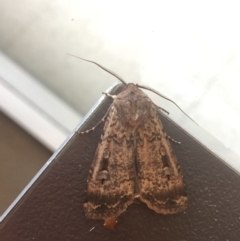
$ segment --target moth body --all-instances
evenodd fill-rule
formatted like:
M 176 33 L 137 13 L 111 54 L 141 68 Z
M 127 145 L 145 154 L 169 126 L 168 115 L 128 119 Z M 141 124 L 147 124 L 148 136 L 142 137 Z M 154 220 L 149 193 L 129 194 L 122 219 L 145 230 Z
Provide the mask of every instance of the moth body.
M 122 92 L 115 97 L 105 121 L 102 137 L 97 149 L 88 178 L 87 194 L 84 206 L 86 216 L 93 219 L 104 219 L 106 227 L 113 228 L 117 217 L 126 210 L 129 205 L 133 203 L 135 199 L 139 199 L 151 209 L 158 213 L 165 214 L 172 214 L 184 211 L 187 205 L 187 198 L 182 175 L 175 156 L 172 151 L 171 145 L 166 135 L 163 131 L 163 127 L 158 115 L 158 110 L 156 106 L 145 93 L 140 90 L 135 84 L 127 84 Z

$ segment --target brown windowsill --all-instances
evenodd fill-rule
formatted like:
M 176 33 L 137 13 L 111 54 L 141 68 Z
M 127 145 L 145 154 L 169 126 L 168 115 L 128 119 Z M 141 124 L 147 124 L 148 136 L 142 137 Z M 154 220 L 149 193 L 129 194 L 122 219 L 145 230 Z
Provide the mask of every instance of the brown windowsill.
M 133 240 L 196 241 L 216 240 L 221 241 L 238 241 L 240 236 L 240 211 L 239 207 L 240 199 L 240 180 L 239 175 L 229 168 L 225 163 L 210 152 L 179 127 L 163 115 L 160 116 L 167 133 L 176 140 L 181 141 L 181 145 L 172 145 L 179 162 L 187 187 L 189 202 L 186 212 L 174 215 L 160 215 L 149 209 L 143 204 L 133 204 L 119 217 L 117 226 L 114 231 L 110 231 L 103 227 L 103 220 L 90 220 L 85 217 L 83 210 L 84 191 L 86 187 L 86 181 L 89 170 L 101 134 L 103 123 L 95 131 L 85 135 L 74 134 L 60 151 L 56 153 L 51 163 L 5 220 L 0 230 L 0 240 L 9 241 L 21 241 L 36 240 L 53 241 L 82 240 L 86 241 L 119 240 Z M 106 98 L 80 128 L 88 129 L 94 126 L 105 114 L 111 102 L 110 98 Z M 118 92 L 122 86 L 118 86 L 111 94 Z

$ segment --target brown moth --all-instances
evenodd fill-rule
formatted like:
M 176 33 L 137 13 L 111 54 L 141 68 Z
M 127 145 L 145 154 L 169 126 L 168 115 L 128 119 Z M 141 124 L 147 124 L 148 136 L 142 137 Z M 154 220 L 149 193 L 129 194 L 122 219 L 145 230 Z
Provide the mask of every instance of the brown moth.
M 100 143 L 98 145 L 88 178 L 88 184 L 86 192 L 86 200 L 84 204 L 85 213 L 88 218 L 105 220 L 105 226 L 109 228 L 114 228 L 117 218 L 121 213 L 125 212 L 128 206 L 138 199 L 144 203 L 151 209 L 158 213 L 165 214 L 174 214 L 186 210 L 188 200 L 182 175 L 176 158 L 172 150 L 169 138 L 164 131 L 158 112 L 159 107 L 155 105 L 147 95 L 134 84 L 127 84 L 118 76 L 95 62 L 86 60 L 97 65 L 116 77 L 124 83 L 125 87 L 121 93 L 116 96 L 107 95 L 114 99 L 104 119 L 105 121 L 103 132 Z

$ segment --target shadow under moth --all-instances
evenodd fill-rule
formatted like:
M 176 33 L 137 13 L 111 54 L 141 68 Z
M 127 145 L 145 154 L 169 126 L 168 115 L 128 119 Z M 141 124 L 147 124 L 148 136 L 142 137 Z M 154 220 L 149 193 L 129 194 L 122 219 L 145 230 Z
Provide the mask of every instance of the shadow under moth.
M 137 199 L 146 204 L 151 209 L 160 214 L 174 214 L 186 210 L 188 200 L 182 175 L 176 158 L 173 152 L 169 141 L 170 137 L 166 135 L 158 115 L 159 109 L 165 111 L 165 110 L 155 105 L 151 100 L 139 87 L 149 89 L 143 86 L 136 85 L 131 83 L 127 84 L 123 79 L 104 67 L 95 62 L 80 58 L 81 59 L 95 64 L 120 80 L 125 86 L 121 93 L 115 96 L 104 93 L 114 100 L 102 121 L 105 122 L 102 136 L 97 148 L 95 155 L 89 174 L 84 207 L 85 213 L 88 218 L 97 219 L 104 219 L 106 228 L 113 229 L 117 221 L 117 217 L 122 213 L 126 211 L 127 207 Z M 94 130 L 96 126 L 88 131 L 80 133 L 84 134 Z

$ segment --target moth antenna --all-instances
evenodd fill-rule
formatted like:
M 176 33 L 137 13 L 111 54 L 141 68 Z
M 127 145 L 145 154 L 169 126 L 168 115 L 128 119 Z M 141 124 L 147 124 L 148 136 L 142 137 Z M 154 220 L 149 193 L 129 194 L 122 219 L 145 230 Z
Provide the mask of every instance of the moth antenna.
M 67 53 L 68 55 L 82 60 L 88 62 L 92 63 L 96 65 L 113 76 L 119 80 L 124 84 L 127 85 L 127 84 L 122 78 L 112 71 L 111 71 L 105 67 L 104 67 L 96 62 L 79 57 L 71 54 Z M 180 108 L 175 102 L 163 95 L 157 91 L 149 87 L 147 87 L 140 85 L 136 84 L 137 87 L 151 91 L 155 93 L 165 99 L 171 102 L 181 110 L 183 114 L 184 114 L 190 119 L 197 125 L 198 125 L 195 121 Z M 167 113 L 169 113 L 168 112 L 161 108 L 161 109 Z
M 119 80 L 124 84 L 127 85 L 127 83 L 119 76 L 115 73 L 106 68 L 99 64 L 93 61 L 92 61 L 85 59 L 82 58 L 71 54 L 67 53 L 69 55 L 75 57 L 84 61 L 92 63 L 96 65 L 102 69 L 115 77 Z
M 159 92 L 149 87 L 148 87 L 141 85 L 136 84 L 137 87 L 151 91 L 165 99 L 171 102 L 176 106 L 178 107 L 178 109 L 190 119 L 197 125 L 198 125 L 195 121 L 180 108 L 174 101 L 165 96 Z

